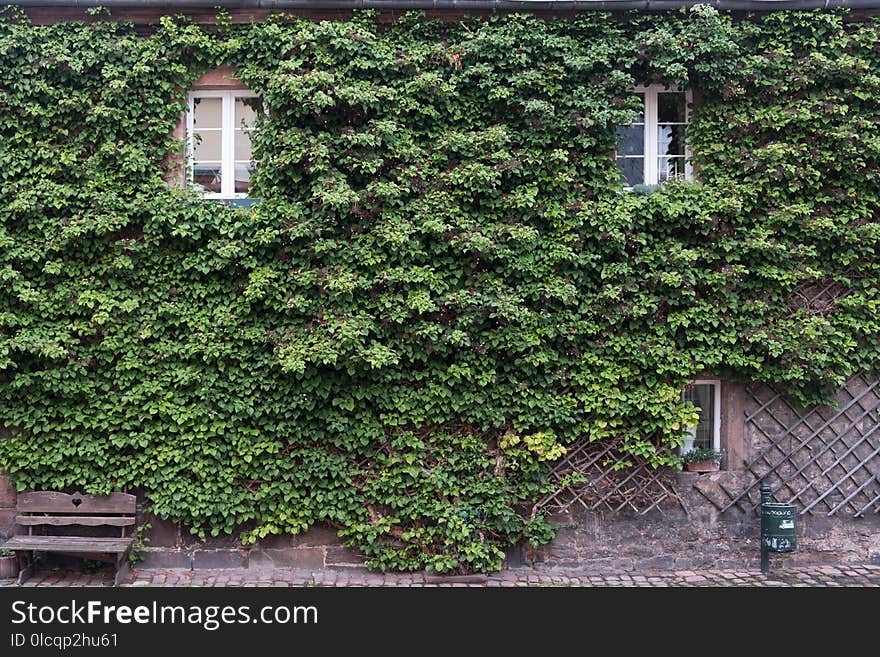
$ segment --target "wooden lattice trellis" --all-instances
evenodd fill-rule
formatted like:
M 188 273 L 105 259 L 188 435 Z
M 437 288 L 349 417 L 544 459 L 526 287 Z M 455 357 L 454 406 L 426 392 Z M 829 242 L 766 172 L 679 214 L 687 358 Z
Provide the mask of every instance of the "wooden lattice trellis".
M 681 505 L 687 511 L 674 486 L 672 470 L 666 469 L 656 469 L 649 466 L 646 461 L 621 452 L 619 442 L 601 442 L 593 443 L 585 440 L 570 447 L 566 455 L 556 466 L 551 476 L 554 481 L 560 484 L 557 489 L 540 500 L 535 507 L 555 512 L 564 512 L 579 506 L 591 511 L 616 513 L 626 509 L 642 515 L 654 510 L 663 511 L 665 504 Z M 564 484 L 567 477 L 575 472 L 586 478 L 586 483 L 571 485 Z M 630 463 L 626 468 L 618 469 L 621 463 Z
M 746 387 L 745 428 L 753 457 L 745 466 L 750 476 L 746 484 L 731 490 L 728 482 L 718 482 L 719 497 L 705 497 L 722 512 L 737 508 L 742 511 L 756 511 L 760 503 L 759 483 L 770 483 L 775 500 L 797 504 L 800 513 L 847 514 L 858 517 L 871 513 L 880 513 L 880 380 L 856 376 L 849 380 L 837 398 L 839 407 L 819 406 L 801 408 L 771 386 L 756 383 Z M 667 469 L 654 470 L 645 462 L 621 451 L 619 442 L 592 443 L 583 441 L 571 447 L 551 474 L 558 487 L 539 501 L 535 507 L 561 513 L 579 507 L 587 510 L 612 513 L 627 510 L 641 515 L 673 505 L 688 510 L 674 485 L 674 473 Z M 586 483 L 570 485 L 565 480 L 574 472 L 586 478 Z M 630 466 L 620 469 L 622 462 L 630 462 Z
M 768 385 L 754 384 L 747 387 L 746 429 L 751 439 L 755 456 L 746 466 L 755 479 L 743 491 L 728 493 L 729 501 L 718 506 L 721 513 L 735 507 L 744 511 L 757 509 L 759 502 L 759 484 L 763 481 L 771 485 L 775 500 L 798 504 L 800 514 L 825 513 L 828 517 L 842 512 L 858 517 L 871 512 L 880 514 L 880 384 L 878 380 L 857 376 L 849 380 L 837 398 L 839 409 L 817 406 L 805 408 L 795 405 L 778 391 Z
M 789 307 L 793 310 L 806 310 L 812 314 L 822 316 L 834 311 L 839 301 L 849 295 L 852 291 L 852 281 L 858 277 L 850 272 L 847 279 L 849 284 L 840 280 L 828 279 L 804 282 L 791 291 L 787 301 Z

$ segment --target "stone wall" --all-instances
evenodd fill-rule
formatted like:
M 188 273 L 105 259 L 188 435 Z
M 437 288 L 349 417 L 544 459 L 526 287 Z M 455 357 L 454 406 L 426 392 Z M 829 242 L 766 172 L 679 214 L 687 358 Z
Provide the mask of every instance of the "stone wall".
M 363 567 L 363 557 L 358 553 L 344 546 L 332 528 L 324 526 L 313 527 L 309 532 L 295 536 L 270 536 L 260 540 L 256 544 L 242 545 L 236 536 L 212 538 L 200 540 L 183 527 L 150 516 L 143 519 L 151 525 L 148 548 L 144 553 L 145 559 L 140 563 L 140 567 L 175 568 L 252 568 L 256 569 L 291 568 L 315 570 Z
M 583 512 L 555 516 L 551 519 L 558 528 L 557 538 L 550 544 L 534 550 L 519 547 L 509 551 L 508 566 L 542 569 L 582 568 L 595 572 L 632 571 L 649 569 L 734 568 L 757 568 L 759 561 L 759 515 L 734 508 L 720 516 L 705 496 L 720 495 L 723 488 L 736 489 L 746 475 L 740 471 L 701 474 L 678 473 L 675 484 L 688 510 L 671 508 L 641 516 L 618 514 L 612 516 Z M 363 556 L 343 545 L 332 528 L 321 526 L 299 536 L 271 536 L 245 547 L 234 537 L 211 538 L 202 541 L 177 525 L 147 515 L 140 520 L 151 523 L 150 539 L 141 568 L 294 568 L 311 570 L 363 568 Z M 772 555 L 771 567 L 826 563 L 880 563 L 880 515 L 874 514 L 859 518 L 807 514 L 798 516 L 798 550 L 790 554 Z M 0 538 L 7 538 L 13 531 L 15 511 L 15 490 L 6 478 L 0 475 Z
M 520 547 L 511 550 L 506 564 L 512 567 L 531 567 L 543 570 L 580 568 L 595 572 L 636 571 L 650 569 L 757 568 L 760 560 L 759 539 L 760 515 L 735 508 L 720 515 L 706 497 L 723 496 L 723 489 L 736 489 L 744 484 L 748 476 L 742 470 L 701 474 L 677 473 L 675 483 L 686 509 L 671 507 L 642 516 L 621 514 L 610 516 L 584 512 L 553 516 L 552 521 L 558 528 L 558 536 L 551 544 L 535 549 Z M 317 527 L 302 535 L 266 537 L 254 545 L 243 546 L 233 537 L 198 540 L 176 525 L 150 517 L 152 542 L 141 567 L 223 568 L 244 567 L 257 569 L 281 567 L 314 570 L 363 568 L 363 559 L 357 552 L 343 546 L 332 527 Z M 772 568 L 813 564 L 880 563 L 880 515 L 874 513 L 863 518 L 798 515 L 798 551 L 788 554 L 771 555 Z
M 746 475 L 740 471 L 701 474 L 678 473 L 675 486 L 688 510 L 674 508 L 641 516 L 621 514 L 610 517 L 584 512 L 555 516 L 553 521 L 559 529 L 554 542 L 535 550 L 519 549 L 510 554 L 510 565 L 530 565 L 542 569 L 565 568 L 586 568 L 597 572 L 630 571 L 647 569 L 738 568 L 756 568 L 760 561 L 760 516 L 754 512 L 744 512 L 734 508 L 720 515 L 704 495 L 722 495 L 722 488 L 737 489 Z M 880 515 L 874 514 L 861 518 L 807 514 L 797 516 L 798 550 L 787 554 L 771 554 L 771 567 L 779 567 L 829 563 L 880 563 Z
M 702 474 L 677 473 L 675 486 L 688 510 L 672 507 L 642 516 L 619 514 L 608 516 L 582 511 L 552 517 L 559 533 L 553 542 L 535 550 L 519 547 L 510 551 L 507 564 L 514 567 L 532 567 L 542 570 L 581 568 L 594 572 L 633 571 L 650 569 L 755 568 L 759 563 L 759 515 L 734 508 L 720 515 L 707 498 L 724 496 L 723 490 L 737 490 L 748 476 L 742 470 Z M 180 526 L 145 515 L 140 520 L 151 524 L 150 539 L 141 568 L 292 568 L 312 570 L 364 568 L 362 555 L 344 546 L 332 528 L 319 526 L 300 536 L 273 536 L 261 540 L 255 545 L 242 546 L 235 536 L 200 540 Z M 880 513 L 863 517 L 798 515 L 798 550 L 790 554 L 771 555 L 772 568 L 821 563 L 880 563 Z M 16 492 L 8 479 L 0 474 L 0 538 L 6 538 L 14 531 Z

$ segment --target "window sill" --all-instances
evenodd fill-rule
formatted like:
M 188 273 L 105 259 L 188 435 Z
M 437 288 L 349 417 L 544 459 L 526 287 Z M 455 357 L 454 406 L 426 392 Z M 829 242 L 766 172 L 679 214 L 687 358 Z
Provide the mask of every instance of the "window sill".
M 621 191 L 624 193 L 629 193 L 647 195 L 651 194 L 659 190 L 662 184 L 640 184 L 629 187 L 624 187 Z
M 261 198 L 257 197 L 226 198 L 220 197 L 203 197 L 204 201 L 221 202 L 231 207 L 248 209 L 261 201 Z
M 690 472 L 685 470 L 677 471 L 673 471 L 675 479 L 676 485 L 686 489 L 700 481 L 707 482 L 714 482 L 721 481 L 726 483 L 735 480 L 731 478 L 738 476 L 736 472 L 722 468 L 717 470 L 705 472 Z

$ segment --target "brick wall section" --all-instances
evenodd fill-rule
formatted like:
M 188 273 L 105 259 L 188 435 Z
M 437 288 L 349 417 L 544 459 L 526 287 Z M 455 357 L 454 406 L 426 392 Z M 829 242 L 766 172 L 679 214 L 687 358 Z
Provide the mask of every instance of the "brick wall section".
M 17 496 L 15 488 L 6 473 L 0 472 L 0 539 L 7 539 L 14 531 L 14 522 L 16 514 L 15 509 Z

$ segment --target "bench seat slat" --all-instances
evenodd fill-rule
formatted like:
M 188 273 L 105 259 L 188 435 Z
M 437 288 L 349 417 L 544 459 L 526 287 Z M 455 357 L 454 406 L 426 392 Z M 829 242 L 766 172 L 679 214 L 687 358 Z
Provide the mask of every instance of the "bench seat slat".
M 19 515 L 16 519 L 16 523 L 23 526 L 47 525 L 58 526 L 78 525 L 81 526 L 102 526 L 106 525 L 122 527 L 134 525 L 136 522 L 135 517 L 131 516 L 57 516 L 47 516 Z
M 19 550 L 55 551 L 60 552 L 101 552 L 124 553 L 130 546 L 134 538 L 79 537 L 61 536 L 14 536 L 3 545 L 3 549 Z

